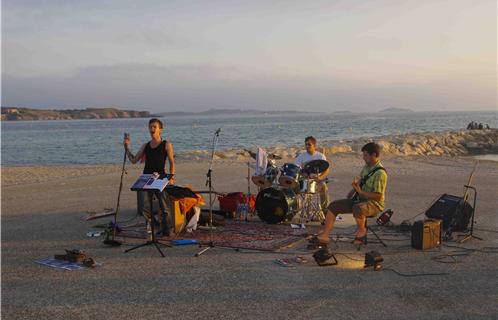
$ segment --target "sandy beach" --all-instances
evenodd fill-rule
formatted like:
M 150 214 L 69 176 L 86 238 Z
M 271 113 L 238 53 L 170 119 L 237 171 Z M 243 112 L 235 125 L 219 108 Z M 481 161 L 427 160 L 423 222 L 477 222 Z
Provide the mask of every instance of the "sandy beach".
M 496 162 L 480 161 L 473 183 L 478 191 L 476 218 L 476 233 L 485 240 L 472 240 L 462 245 L 450 241 L 440 248 L 425 252 L 412 249 L 406 237 L 394 238 L 381 231 L 382 236 L 389 239 L 387 249 L 373 242 L 359 252 L 347 241 L 339 241 L 334 249 L 338 254 L 339 265 L 334 267 L 317 267 L 304 241 L 279 253 L 245 252 L 216 248 L 198 258 L 192 256 L 199 248 L 191 246 L 166 249 L 166 258 L 161 258 L 151 247 L 124 255 L 125 246 L 114 248 L 105 247 L 99 238 L 87 238 L 86 234 L 95 224 L 106 223 L 109 219 L 85 222 L 81 219 L 87 211 L 96 211 L 115 206 L 121 170 L 120 165 L 48 167 L 2 167 L 2 317 L 6 319 L 146 319 L 216 319 L 254 318 L 267 319 L 364 319 L 368 318 L 399 319 L 417 319 L 433 317 L 444 319 L 495 319 L 497 315 L 497 255 L 480 251 L 465 251 L 465 255 L 455 257 L 455 263 L 437 263 L 433 257 L 461 251 L 448 245 L 484 250 L 488 247 L 497 247 L 497 186 L 498 166 Z M 435 197 L 443 193 L 461 195 L 475 161 L 470 157 L 388 156 L 382 160 L 389 173 L 386 207 L 394 209 L 393 222 L 397 224 L 425 210 Z M 361 158 L 355 154 L 337 154 L 330 157 L 332 168 L 329 177 L 332 181 L 329 187 L 331 199 L 342 198 L 349 190 L 351 177 L 358 173 L 362 165 Z M 36 265 L 33 260 L 52 256 L 66 248 L 82 248 L 103 265 L 93 270 L 67 271 Z M 244 161 L 217 160 L 213 167 L 214 187 L 219 192 L 245 191 L 247 168 Z M 176 184 L 203 190 L 208 163 L 203 161 L 178 161 Z M 141 171 L 141 165 L 127 165 L 122 200 L 122 220 L 133 219 L 136 214 L 135 194 L 128 188 Z M 371 250 L 379 250 L 385 259 L 384 266 L 405 274 L 444 273 L 438 276 L 404 277 L 387 270 L 377 272 L 363 268 L 363 254 Z M 276 258 L 297 253 L 311 260 L 306 264 L 287 269 L 274 263 Z M 346 223 L 338 223 L 334 232 L 351 233 L 355 228 Z

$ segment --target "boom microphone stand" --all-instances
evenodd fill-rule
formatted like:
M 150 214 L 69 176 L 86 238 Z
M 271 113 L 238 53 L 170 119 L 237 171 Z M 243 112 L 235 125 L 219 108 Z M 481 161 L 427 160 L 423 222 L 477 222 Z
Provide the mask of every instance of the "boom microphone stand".
M 212 209 L 212 195 L 213 191 L 212 184 L 212 167 L 214 159 L 214 155 L 219 138 L 219 134 L 221 133 L 222 129 L 220 128 L 216 130 L 216 131 L 213 137 L 211 157 L 210 164 L 206 177 L 207 177 L 206 181 L 206 185 L 209 189 L 209 223 L 210 241 L 208 246 L 194 255 L 198 257 L 205 252 L 214 247 L 215 247 L 212 232 L 213 228 Z

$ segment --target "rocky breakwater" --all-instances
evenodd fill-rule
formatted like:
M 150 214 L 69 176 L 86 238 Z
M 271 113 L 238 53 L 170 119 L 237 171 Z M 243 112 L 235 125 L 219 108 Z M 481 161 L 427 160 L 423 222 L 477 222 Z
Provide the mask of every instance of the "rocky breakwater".
M 498 154 L 498 129 L 485 129 L 483 130 L 466 130 L 442 132 L 420 133 L 413 133 L 402 135 L 394 135 L 371 138 L 361 138 L 350 141 L 327 141 L 319 145 L 319 151 L 323 152 L 329 157 L 335 154 L 343 154 L 355 152 L 359 152 L 365 143 L 373 141 L 377 143 L 381 146 L 383 154 L 399 156 L 413 156 L 417 155 L 432 156 L 453 156 L 468 155 L 491 154 Z M 238 161 L 250 161 L 251 157 L 251 153 L 254 154 L 256 150 L 234 149 L 218 151 L 215 154 L 215 160 Z M 277 162 L 290 161 L 303 151 L 303 147 L 297 146 L 278 146 L 266 148 L 266 151 L 283 159 Z M 184 159 L 207 161 L 210 157 L 210 153 L 204 149 L 177 155 Z
M 380 137 L 374 140 L 382 147 L 383 152 L 386 154 L 401 155 L 405 156 L 414 155 L 444 156 L 472 155 L 483 154 L 498 154 L 498 129 L 487 129 L 485 130 L 464 130 L 447 132 L 421 133 L 409 134 L 398 136 L 392 136 Z

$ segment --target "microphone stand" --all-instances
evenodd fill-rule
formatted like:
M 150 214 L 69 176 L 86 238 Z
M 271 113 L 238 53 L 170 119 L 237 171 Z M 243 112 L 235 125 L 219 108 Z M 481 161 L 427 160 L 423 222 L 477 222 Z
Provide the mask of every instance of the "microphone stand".
M 117 217 L 119 212 L 120 206 L 120 198 L 122 190 L 123 184 L 123 177 L 125 173 L 127 174 L 125 167 L 126 163 L 127 150 L 125 149 L 124 153 L 123 160 L 121 175 L 119 188 L 117 200 L 116 209 L 114 216 L 114 224 L 112 232 L 112 239 L 109 239 L 109 234 L 107 237 L 104 241 L 104 244 L 114 246 L 120 246 L 121 242 L 116 240 L 115 238 L 118 225 L 117 224 Z M 129 134 L 125 133 L 124 135 L 125 139 L 129 138 Z
M 206 175 L 206 185 L 209 189 L 209 228 L 210 238 L 209 245 L 194 255 L 198 257 L 210 249 L 215 247 L 213 239 L 213 235 L 212 233 L 213 229 L 212 208 L 212 195 L 213 191 L 212 184 L 212 169 L 216 147 L 219 139 L 219 135 L 221 131 L 220 127 L 215 133 L 213 137 L 212 145 L 211 158 L 209 167 L 208 171 Z

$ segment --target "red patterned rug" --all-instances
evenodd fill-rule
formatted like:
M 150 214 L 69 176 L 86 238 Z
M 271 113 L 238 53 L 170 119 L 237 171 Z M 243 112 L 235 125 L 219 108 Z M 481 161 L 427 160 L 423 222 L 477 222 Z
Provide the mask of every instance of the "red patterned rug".
M 289 246 L 302 239 L 307 235 L 317 231 L 312 227 L 307 227 L 307 229 L 292 229 L 290 225 L 282 224 L 269 224 L 262 222 L 227 221 L 225 226 L 216 227 L 213 231 L 213 241 L 216 246 L 269 251 L 274 251 Z M 197 230 L 192 233 L 184 233 L 175 237 L 158 237 L 158 240 L 163 240 L 165 241 L 179 239 L 196 239 L 202 244 L 208 244 L 210 241 L 210 234 L 209 230 Z M 126 227 L 119 233 L 119 237 L 146 239 L 146 232 L 144 222 L 136 225 Z

